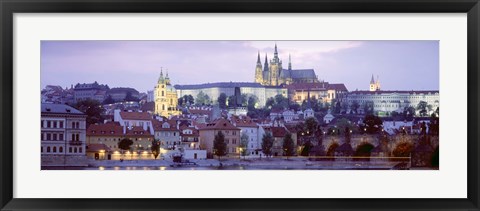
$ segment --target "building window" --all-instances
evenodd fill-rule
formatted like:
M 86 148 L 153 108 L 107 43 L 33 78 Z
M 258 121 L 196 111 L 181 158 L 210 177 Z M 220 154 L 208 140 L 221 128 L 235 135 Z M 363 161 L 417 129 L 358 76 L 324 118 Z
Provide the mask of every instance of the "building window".
M 41 120 L 41 128 L 45 127 L 44 126 L 44 123 L 43 122 L 45 121 Z
M 50 147 L 47 147 L 47 153 L 51 152 L 50 151 Z
M 53 140 L 56 141 L 57 139 L 57 134 L 52 134 L 53 136 Z
M 47 121 L 47 128 L 50 128 L 51 126 L 51 121 Z
M 57 121 L 53 121 L 53 128 L 57 128 Z
M 59 134 L 59 140 L 64 140 L 64 134 Z
M 41 151 L 43 154 L 43 147 L 41 147 Z
M 74 141 L 75 141 L 75 134 L 71 134 L 71 140 Z
M 81 146 L 79 149 L 79 153 L 82 153 L 83 149 Z
M 60 121 L 59 124 L 60 128 L 61 128 L 65 127 L 63 125 L 63 121 Z
M 69 147 L 69 153 L 72 153 L 72 147 Z
M 43 142 L 44 138 L 44 133 L 41 133 L 41 139 Z
M 74 153 L 77 153 L 77 147 L 74 147 Z
M 46 138 L 46 140 L 51 140 L 51 134 L 49 133 L 45 134 L 47 135 Z
M 62 153 L 63 151 L 63 147 L 59 147 L 59 152 Z

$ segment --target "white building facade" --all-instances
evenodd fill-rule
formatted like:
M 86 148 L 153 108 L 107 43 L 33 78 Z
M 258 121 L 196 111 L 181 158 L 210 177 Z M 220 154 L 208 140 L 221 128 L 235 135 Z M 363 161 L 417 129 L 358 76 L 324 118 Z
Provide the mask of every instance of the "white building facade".
M 57 104 L 41 103 L 41 166 L 87 166 L 86 153 L 86 115 L 74 108 L 63 104 Z
M 356 102 L 359 106 L 359 111 L 363 110 L 365 103 L 373 103 L 373 108 L 374 112 L 383 114 L 387 115 L 394 111 L 401 113 L 407 107 L 412 107 L 417 108 L 417 105 L 422 101 L 426 102 L 430 107 L 429 114 L 433 113 L 439 106 L 439 90 L 434 90 L 430 91 L 354 91 L 345 96 L 344 100 L 348 104 L 348 108 L 347 113 L 350 113 L 351 105 Z

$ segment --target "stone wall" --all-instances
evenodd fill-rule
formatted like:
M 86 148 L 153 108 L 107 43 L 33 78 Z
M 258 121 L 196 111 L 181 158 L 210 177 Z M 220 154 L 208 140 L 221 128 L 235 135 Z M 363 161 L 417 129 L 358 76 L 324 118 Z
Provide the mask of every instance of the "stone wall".
M 42 155 L 41 158 L 41 166 L 87 166 L 88 164 L 87 158 L 86 155 Z

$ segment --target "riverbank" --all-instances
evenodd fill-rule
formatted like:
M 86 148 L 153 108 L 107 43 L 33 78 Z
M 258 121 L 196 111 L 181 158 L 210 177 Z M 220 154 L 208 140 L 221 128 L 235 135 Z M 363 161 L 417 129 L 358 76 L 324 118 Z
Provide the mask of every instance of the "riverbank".
M 399 162 L 391 162 L 387 161 L 383 162 L 355 161 L 311 161 L 305 158 L 291 158 L 287 159 L 281 158 L 270 158 L 268 159 L 249 159 L 245 160 L 233 159 L 221 159 L 220 161 L 216 159 L 190 160 L 190 163 L 175 163 L 171 160 L 126 160 L 122 161 L 116 160 L 89 160 L 88 166 L 93 168 L 98 167 L 98 168 L 125 167 L 171 167 L 192 167 L 208 167 L 222 168 L 240 167 L 238 168 L 244 167 L 248 169 L 378 169 L 393 169 L 401 163 Z M 408 170 L 409 164 L 403 163 Z

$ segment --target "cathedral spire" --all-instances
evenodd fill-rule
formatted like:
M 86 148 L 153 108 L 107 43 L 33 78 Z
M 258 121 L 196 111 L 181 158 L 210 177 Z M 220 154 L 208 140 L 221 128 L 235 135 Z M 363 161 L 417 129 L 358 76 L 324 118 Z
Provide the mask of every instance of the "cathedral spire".
M 274 55 L 274 59 L 277 59 L 278 57 L 277 45 L 275 42 L 275 48 Z
M 292 70 L 291 57 L 290 53 L 289 55 L 289 59 L 288 70 Z
M 370 84 L 375 84 L 374 76 L 373 73 L 371 79 Z
M 260 54 L 258 50 L 257 64 L 261 64 L 260 58 Z
M 264 71 L 269 71 L 268 63 L 267 54 L 265 54 L 265 58 Z

